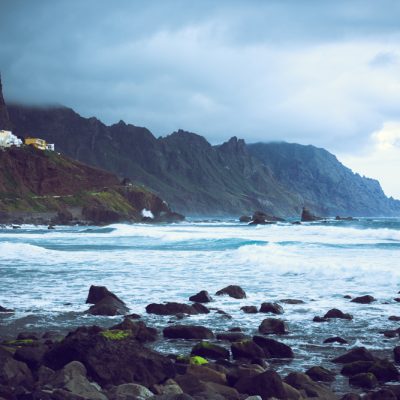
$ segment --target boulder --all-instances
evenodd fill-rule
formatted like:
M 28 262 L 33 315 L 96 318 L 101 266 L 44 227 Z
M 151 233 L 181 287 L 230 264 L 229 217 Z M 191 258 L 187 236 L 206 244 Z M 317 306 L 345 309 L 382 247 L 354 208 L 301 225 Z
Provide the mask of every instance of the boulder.
M 199 303 L 207 303 L 212 301 L 212 299 L 208 292 L 204 290 L 202 290 L 196 294 L 190 297 L 189 296 L 189 301 L 191 301 Z
M 395 365 L 391 362 L 382 358 L 381 360 L 376 360 L 373 364 L 369 369 L 368 372 L 373 373 L 379 382 L 383 382 L 396 381 L 399 379 L 399 373 Z
M 22 362 L 15 360 L 11 354 L 7 351 L 0 347 L 0 384 L 12 388 L 18 388 L 31 389 L 33 385 L 33 378 L 31 372 L 26 364 Z
M 197 303 L 197 306 L 174 302 L 166 302 L 168 303 L 161 304 L 153 303 L 146 306 L 146 312 L 150 314 L 163 315 L 163 316 L 170 315 L 185 314 L 192 315 L 196 315 L 202 313 L 207 313 L 210 311 L 199 303 Z
M 396 363 L 400 363 L 400 346 L 396 346 L 393 350 L 394 355 L 394 359 Z
M 301 392 L 305 393 L 307 398 L 318 398 L 326 400 L 337 400 L 337 396 L 332 392 L 324 385 L 316 382 L 312 380 L 309 376 L 303 373 L 293 372 L 288 375 L 283 381 Z
M 175 325 L 164 328 L 163 333 L 164 337 L 169 338 L 194 339 L 213 339 L 214 335 L 212 331 L 206 327 L 193 325 Z
M 281 303 L 293 305 L 304 304 L 306 303 L 302 300 L 296 299 L 282 299 L 278 301 L 282 302 Z
M 400 316 L 389 316 L 388 320 L 389 319 L 391 321 L 400 321 Z
M 364 347 L 360 347 L 352 349 L 344 354 L 333 359 L 332 362 L 336 363 L 340 363 L 344 364 L 349 363 L 356 361 L 374 361 L 374 358 L 372 354 Z
M 108 391 L 108 396 L 109 400 L 141 400 L 151 398 L 155 394 L 145 387 L 141 385 L 133 383 L 127 383 L 120 385 L 114 387 Z
M 306 371 L 306 373 L 312 380 L 316 381 L 327 382 L 331 382 L 335 380 L 335 373 L 323 367 L 319 366 L 315 366 L 310 368 Z
M 107 296 L 102 299 L 88 309 L 87 313 L 92 314 L 90 315 L 108 316 L 125 315 L 129 313 L 129 310 L 124 303 L 112 296 Z
M 44 345 L 39 345 L 35 346 L 21 346 L 17 348 L 14 354 L 14 359 L 26 363 L 31 370 L 35 370 L 39 368 L 42 362 L 44 355 L 48 349 L 48 347 Z
M 287 345 L 283 343 L 273 339 L 267 338 L 260 336 L 254 336 L 253 339 L 254 342 L 263 349 L 267 358 L 293 358 L 294 354 L 291 348 Z
M 108 400 L 106 396 L 90 383 L 86 376 L 87 372 L 85 366 L 81 363 L 77 361 L 73 361 L 64 366 L 64 368 L 55 374 L 49 383 L 52 388 L 58 389 L 62 389 L 82 398 L 90 400 Z
M 207 341 L 202 341 L 194 346 L 190 354 L 216 360 L 221 359 L 230 359 L 230 352 L 223 347 Z
M 363 400 L 396 400 L 399 398 L 398 396 L 392 388 L 386 388 L 378 390 L 369 392 L 363 397 Z
M 313 318 L 313 322 L 317 322 L 319 323 L 326 322 L 330 321 L 327 318 L 318 316 L 316 316 Z
M 124 304 L 124 302 L 120 299 L 113 293 L 108 290 L 105 286 L 100 286 L 90 285 L 88 296 L 86 302 L 88 304 L 95 304 L 108 297 L 112 297 Z
M 372 366 L 374 362 L 372 361 L 355 361 L 348 363 L 344 364 L 341 370 L 341 374 L 345 376 L 352 376 L 361 373 L 365 373 L 369 371 L 369 370 Z
M 227 384 L 227 381 L 225 373 L 209 368 L 207 364 L 203 365 L 190 365 L 187 370 L 186 374 L 194 376 L 200 380 L 204 382 L 212 382 L 224 385 Z
M 168 379 L 167 381 L 162 384 L 159 384 L 153 385 L 152 390 L 154 392 L 158 395 L 167 395 L 172 396 L 182 394 L 183 392 L 179 385 L 178 386 L 177 382 L 172 379 Z
M 343 396 L 342 396 L 340 400 L 361 400 L 361 396 L 359 394 L 353 393 L 348 393 Z
M 318 217 L 313 214 L 305 207 L 303 207 L 301 217 L 301 221 L 304 222 L 310 222 L 317 221 L 323 219 L 320 217 Z
M 334 343 L 347 344 L 348 342 L 344 339 L 340 337 L 336 336 L 334 337 L 332 337 L 325 339 L 323 343 Z
M 253 219 L 250 216 L 244 215 L 240 217 L 239 220 L 240 222 L 247 223 L 251 221 Z
M 378 386 L 378 382 L 374 374 L 370 373 L 361 373 L 354 375 L 349 378 L 349 384 L 354 386 L 359 387 L 366 389 L 372 389 Z
M 97 327 L 82 327 L 67 335 L 65 339 L 56 345 L 45 354 L 44 361 L 46 366 L 56 370 L 61 368 L 72 361 L 79 361 L 86 367 L 88 376 L 101 385 L 117 385 L 134 382 L 148 387 L 175 376 L 175 369 L 171 360 L 150 349 L 145 348 L 136 340 L 132 338 L 129 331 L 110 330 L 104 331 Z
M 258 312 L 257 307 L 255 306 L 243 306 L 242 308 L 241 306 L 241 310 L 245 313 L 250 314 L 254 314 Z
M 341 310 L 337 309 L 330 309 L 324 316 L 324 318 L 333 319 L 337 318 L 338 319 L 345 319 L 350 320 L 353 318 L 350 314 L 346 313 L 343 313 Z
M 111 327 L 110 330 L 121 330 L 130 332 L 130 337 L 140 342 L 140 343 L 151 342 L 155 341 L 157 338 L 157 331 L 155 328 L 147 327 L 145 323 L 142 321 L 133 320 L 128 317 L 124 317 L 126 318 L 120 323 Z
M 246 338 L 246 335 L 241 332 L 223 332 L 217 334 L 216 337 L 218 340 L 222 340 L 231 342 L 240 341 Z
M 266 302 L 262 303 L 259 311 L 264 313 L 283 314 L 283 309 L 280 305 L 276 303 L 275 303 Z
M 265 358 L 265 351 L 252 340 L 243 340 L 238 342 L 233 342 L 231 345 L 231 349 L 232 355 L 234 359 L 239 359 L 243 358 L 248 359 Z
M 240 380 L 234 387 L 241 393 L 245 393 L 249 395 L 257 395 L 261 396 L 262 400 L 266 400 L 274 398 L 279 399 L 288 399 L 287 394 L 281 378 L 274 370 L 269 370 L 262 373 Z
M 286 325 L 283 320 L 278 319 L 274 318 L 267 318 L 263 320 L 258 329 L 261 334 L 283 334 L 287 333 L 287 330 Z
M 363 295 L 365 296 L 356 297 L 351 300 L 351 302 L 362 304 L 369 304 L 377 300 L 372 296 L 370 295 Z
M 216 292 L 216 295 L 220 296 L 221 295 L 227 295 L 233 298 L 238 299 L 242 299 L 246 298 L 246 294 L 244 290 L 239 286 L 235 285 L 230 285 Z

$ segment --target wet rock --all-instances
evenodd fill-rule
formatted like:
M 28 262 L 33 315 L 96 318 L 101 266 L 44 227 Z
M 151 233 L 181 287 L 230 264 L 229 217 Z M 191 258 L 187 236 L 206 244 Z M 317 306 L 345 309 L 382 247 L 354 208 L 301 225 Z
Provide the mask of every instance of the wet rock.
M 304 222 L 308 222 L 317 221 L 323 219 L 320 217 L 318 217 L 311 213 L 312 212 L 305 207 L 303 207 L 301 217 L 301 221 Z
M 86 376 L 87 372 L 85 366 L 81 363 L 77 361 L 73 361 L 65 365 L 63 369 L 57 372 L 49 383 L 51 387 L 65 390 L 77 396 L 90 400 L 107 400 L 107 397 L 102 393 L 93 385 L 89 381 Z
M 146 312 L 150 314 L 163 315 L 163 316 L 170 315 L 185 314 L 192 315 L 196 315 L 200 313 L 193 305 L 186 304 L 174 302 L 166 302 L 168 303 L 161 304 L 153 303 L 146 306 Z
M 89 308 L 90 309 L 86 312 L 92 315 L 107 316 L 126 315 L 129 311 L 128 307 L 124 303 L 112 296 L 107 296 Z
M 45 354 L 44 360 L 46 366 L 56 370 L 61 368 L 72 361 L 79 361 L 85 365 L 89 377 L 101 385 L 117 385 L 134 382 L 147 387 L 173 377 L 175 373 L 175 369 L 171 360 L 143 346 L 136 340 L 132 339 L 129 331 L 114 331 L 110 330 L 104 331 L 97 327 L 82 327 L 67 335 L 65 339 L 56 345 Z
M 351 350 L 342 355 L 337 357 L 332 360 L 332 362 L 337 363 L 350 363 L 356 361 L 374 361 L 374 358 L 372 354 L 364 347 L 359 347 Z
M 376 378 L 377 378 L 379 382 L 385 382 L 394 381 L 399 379 L 399 373 L 395 365 L 391 362 L 387 360 L 383 359 L 382 360 L 378 360 L 374 362 L 372 366 L 369 368 L 368 372 L 373 373 Z
M 20 332 L 17 337 L 17 340 L 32 340 L 37 341 L 39 340 L 39 336 L 37 333 L 33 332 Z
M 208 292 L 204 290 L 201 291 L 194 295 L 189 298 L 189 301 L 191 301 L 199 303 L 207 303 L 212 301 L 212 299 Z
M 233 298 L 238 299 L 242 299 L 246 298 L 246 294 L 244 290 L 239 286 L 235 285 L 230 285 L 216 292 L 216 295 L 220 296 L 221 295 L 227 295 Z
M 43 358 L 45 353 L 48 349 L 48 347 L 43 345 L 39 345 L 37 346 L 23 346 L 17 348 L 14 355 L 14 359 L 26 363 L 31 370 L 35 370 L 39 368 L 42 363 Z
M 344 295 L 343 298 L 347 299 L 351 299 L 353 297 L 349 295 Z
M 172 379 L 168 379 L 165 383 L 161 384 L 154 385 L 151 390 L 156 393 L 158 395 L 167 395 L 171 397 L 184 393 L 180 387 L 177 383 L 177 382 Z
M 26 364 L 22 362 L 15 360 L 9 352 L 5 350 L 0 347 L 0 384 L 12 388 L 19 388 L 31 389 L 33 385 L 33 378 L 31 372 Z
M 336 395 L 332 392 L 324 385 L 316 382 L 311 379 L 308 375 L 302 373 L 292 372 L 283 380 L 288 384 L 301 392 L 305 393 L 306 397 L 313 398 L 320 398 L 326 400 L 335 400 L 337 399 Z
M 222 340 L 231 342 L 240 341 L 246 338 L 246 335 L 241 332 L 224 332 L 222 333 L 218 333 L 216 337 L 217 337 L 218 340 Z
M 193 347 L 191 354 L 196 355 L 203 357 L 217 360 L 218 359 L 230 359 L 230 352 L 223 347 L 206 341 L 202 341 Z
M 51 381 L 54 377 L 55 375 L 55 371 L 43 365 L 41 365 L 36 372 L 37 384 L 37 386 L 41 387 L 45 385 Z
M 274 370 L 269 370 L 262 373 L 249 377 L 245 379 L 241 379 L 234 387 L 241 393 L 245 393 L 249 395 L 259 395 L 264 400 L 273 398 L 282 399 L 287 399 L 287 395 L 281 378 Z
M 250 314 L 254 314 L 258 312 L 257 307 L 255 306 L 243 306 L 242 308 L 241 306 L 241 310 L 245 313 Z
M 344 339 L 340 337 L 336 336 L 337 337 L 332 337 L 325 339 L 323 343 L 334 343 L 347 344 L 348 342 Z
M 396 330 L 386 330 L 382 332 L 379 333 L 382 333 L 385 337 L 389 338 L 393 338 L 398 337 L 399 333 L 399 329 L 394 329 Z
M 306 373 L 312 380 L 316 381 L 327 382 L 331 382 L 335 380 L 335 373 L 327 369 L 320 366 L 316 366 L 309 368 L 306 372 Z
M 394 392 L 392 390 L 388 389 L 381 389 L 379 390 L 367 393 L 363 398 L 363 400 L 397 400 L 398 398 Z
M 259 311 L 264 313 L 283 314 L 284 310 L 283 309 L 280 305 L 276 303 L 265 302 L 263 303 L 262 303 Z
M 394 359 L 396 363 L 400 363 L 400 346 L 396 346 L 393 350 L 394 355 Z
M 340 400 L 361 400 L 361 399 L 360 395 L 353 393 L 349 393 L 342 396 Z
M 349 378 L 349 384 L 354 386 L 359 387 L 366 389 L 372 389 L 378 386 L 378 382 L 374 374 L 370 373 L 359 373 Z
M 352 376 L 361 373 L 365 373 L 369 371 L 369 370 L 372 366 L 374 362 L 372 361 L 353 361 L 355 362 L 348 363 L 344 365 L 343 366 L 341 372 L 342 375 L 347 376 Z
M 254 342 L 263 349 L 267 358 L 293 358 L 294 356 L 293 349 L 292 351 L 291 347 L 283 343 L 273 339 L 267 338 L 260 336 L 254 336 L 253 339 Z
M 196 377 L 200 380 L 204 382 L 212 382 L 224 385 L 227 384 L 227 381 L 225 373 L 217 371 L 211 368 L 207 365 L 190 365 L 186 373 Z
M 239 220 L 240 222 L 247 223 L 251 221 L 253 219 L 249 216 L 244 215 L 240 217 Z
M 363 296 L 357 297 L 352 299 L 351 302 L 362 304 L 369 304 L 377 300 L 372 296 L 370 295 L 365 295 Z
M 394 298 L 394 301 L 399 302 L 400 302 L 400 298 L 398 297 L 399 298 Z
M 232 366 L 228 371 L 226 375 L 229 386 L 234 386 L 242 379 L 246 379 L 252 377 L 261 373 L 265 372 L 266 369 L 261 366 L 257 364 L 251 363 L 253 364 L 241 364 Z
M 0 306 L 0 313 L 12 313 L 15 311 L 11 309 L 10 309 Z
M 278 319 L 274 318 L 267 318 L 263 320 L 258 329 L 261 334 L 283 334 L 287 333 L 287 330 L 286 325 L 283 320 Z
M 313 318 L 313 322 L 321 323 L 324 322 L 328 322 L 329 320 L 327 318 L 318 316 L 316 316 Z
M 151 398 L 154 394 L 150 390 L 143 386 L 133 383 L 129 383 L 116 386 L 112 388 L 112 389 L 108 391 L 108 396 L 109 400 L 139 400 Z
M 98 286 L 92 285 L 89 290 L 88 296 L 86 302 L 88 304 L 95 304 L 108 297 L 112 297 L 120 302 L 124 304 L 124 302 L 120 299 L 113 293 L 108 290 L 105 286 Z
M 232 355 L 234 359 L 239 359 L 244 358 L 246 359 L 263 358 L 265 357 L 265 353 L 263 349 L 259 346 L 252 340 L 243 340 L 239 342 L 233 342 L 231 345 L 231 349 Z
M 212 331 L 206 327 L 193 325 L 175 325 L 164 328 L 163 333 L 164 337 L 169 338 L 194 339 L 213 339 L 214 335 Z
M 156 341 L 158 333 L 155 328 L 147 327 L 143 321 L 136 321 L 126 317 L 121 323 L 113 326 L 109 329 L 114 330 L 119 330 L 128 331 L 132 334 L 129 336 L 133 339 L 137 340 L 141 343 L 150 342 Z
M 210 311 L 207 307 L 200 303 L 194 303 L 192 306 L 194 310 L 196 310 L 198 314 L 206 314 L 210 313 Z
M 324 318 L 333 319 L 337 318 L 338 319 L 343 319 L 350 320 L 353 318 L 350 314 L 346 313 L 343 313 L 341 310 L 337 309 L 330 309 L 324 316 Z
M 304 304 L 306 303 L 302 300 L 294 299 L 282 299 L 278 301 L 282 302 L 281 303 L 293 305 Z

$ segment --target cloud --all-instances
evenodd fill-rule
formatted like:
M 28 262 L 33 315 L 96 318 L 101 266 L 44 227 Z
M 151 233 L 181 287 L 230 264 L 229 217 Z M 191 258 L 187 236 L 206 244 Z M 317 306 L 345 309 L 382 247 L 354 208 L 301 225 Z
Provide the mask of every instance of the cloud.
M 353 169 L 365 175 L 379 180 L 386 194 L 400 199 L 400 187 L 398 183 L 397 172 L 400 171 L 400 121 L 391 121 L 385 123 L 381 129 L 371 134 L 369 138 L 370 144 L 362 153 L 355 155 L 339 155 L 339 158 L 347 165 Z

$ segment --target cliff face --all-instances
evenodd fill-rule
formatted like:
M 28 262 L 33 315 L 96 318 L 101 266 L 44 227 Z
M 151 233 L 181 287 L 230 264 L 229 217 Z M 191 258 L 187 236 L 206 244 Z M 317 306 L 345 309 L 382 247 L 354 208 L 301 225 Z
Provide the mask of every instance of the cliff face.
M 320 215 L 387 216 L 400 214 L 400 201 L 392 199 L 386 197 L 378 181 L 355 174 L 348 168 L 339 162 L 335 156 L 323 149 L 312 146 L 307 146 L 281 142 L 283 143 L 260 143 L 248 145 L 249 152 L 256 158 L 273 171 L 276 178 L 284 187 L 289 188 L 302 196 L 305 206 Z
M 4 99 L 2 89 L 1 75 L 0 77 L 0 130 L 10 130 L 11 128 L 11 124 L 9 118 L 8 112 Z
M 172 213 L 167 204 L 154 194 L 140 187 L 129 185 L 121 185 L 118 178 L 112 173 L 86 165 L 53 152 L 37 150 L 32 147 L 25 146 L 20 148 L 14 147 L 0 151 L 0 222 L 51 223 L 63 224 L 72 223 L 83 223 L 104 224 L 122 221 L 142 221 L 142 209 L 150 210 L 157 221 L 172 220 L 179 220 L 180 216 Z
M 237 215 L 258 209 L 282 217 L 299 216 L 304 204 L 319 215 L 400 215 L 400 202 L 386 198 L 377 182 L 359 176 L 339 163 L 333 155 L 324 150 L 309 146 L 281 143 L 273 143 L 248 145 L 234 137 L 222 145 L 212 146 L 201 136 L 180 130 L 164 138 L 155 138 L 148 129 L 126 124 L 122 122 L 108 127 L 95 118 L 83 118 L 69 108 L 34 108 L 12 105 L 7 107 L 17 135 L 36 135 L 55 143 L 58 151 L 86 163 L 109 170 L 121 177 L 129 177 L 133 182 L 146 185 L 167 201 L 175 209 L 186 214 L 215 215 Z

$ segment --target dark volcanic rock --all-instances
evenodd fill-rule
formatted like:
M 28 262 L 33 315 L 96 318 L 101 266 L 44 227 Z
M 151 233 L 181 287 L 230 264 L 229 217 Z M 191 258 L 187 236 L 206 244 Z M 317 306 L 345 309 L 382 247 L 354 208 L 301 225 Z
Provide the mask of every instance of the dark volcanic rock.
M 264 313 L 283 314 L 284 310 L 283 309 L 280 305 L 276 303 L 265 302 L 263 303 L 262 303 L 259 311 Z
M 374 363 L 373 361 L 355 361 L 348 363 L 344 364 L 341 370 L 341 374 L 345 376 L 352 376 L 361 373 L 367 373 Z
M 302 300 L 296 299 L 280 299 L 279 301 L 282 303 L 293 305 L 304 304 L 306 303 Z
M 287 331 L 286 324 L 282 320 L 274 318 L 267 318 L 262 321 L 262 322 L 258 328 L 260 333 L 265 334 L 283 334 L 287 333 Z
M 212 331 L 206 327 L 193 325 L 175 325 L 164 328 L 163 333 L 164 337 L 169 338 L 194 339 L 213 339 L 214 335 Z
M 251 376 L 246 379 L 241 379 L 235 386 L 237 390 L 241 393 L 245 393 L 249 395 L 257 395 L 261 396 L 262 400 L 267 400 L 272 398 L 281 399 L 288 399 L 281 377 L 273 370 L 269 370 L 262 373 L 252 376 Z
M 253 339 L 254 342 L 263 349 L 267 358 L 293 358 L 294 354 L 290 346 L 276 340 L 259 336 L 254 336 Z
M 94 315 L 108 316 L 125 315 L 129 313 L 129 310 L 124 303 L 114 297 L 109 296 L 104 298 L 89 308 L 88 313 Z
M 359 373 L 349 378 L 349 383 L 354 386 L 360 387 L 362 388 L 371 389 L 377 386 L 378 386 L 378 382 L 374 374 L 370 373 Z
M 344 339 L 340 337 L 332 337 L 325 339 L 323 343 L 334 343 L 347 344 L 348 342 Z
M 247 223 L 251 221 L 253 219 L 249 216 L 244 215 L 240 217 L 239 220 L 240 222 Z
M 341 310 L 337 309 L 330 309 L 324 316 L 324 318 L 330 318 L 328 319 L 334 318 L 351 320 L 353 318 L 352 315 L 351 315 L 347 313 L 343 313 Z
M 365 295 L 363 296 L 357 297 L 352 299 L 351 302 L 363 304 L 368 304 L 377 300 L 372 296 L 370 295 Z
M 146 306 L 146 312 L 150 314 L 164 315 L 172 315 L 181 314 L 196 315 L 200 313 L 207 313 L 208 309 L 203 310 L 203 312 L 199 312 L 200 307 L 196 307 L 192 305 L 174 302 L 168 302 L 164 304 L 153 303 Z
M 327 400 L 335 400 L 337 399 L 336 395 L 329 390 L 325 385 L 318 383 L 314 381 L 307 375 L 303 373 L 294 372 L 285 377 L 284 382 L 298 390 L 302 391 L 306 394 L 306 398 L 317 398 Z
M 231 342 L 240 341 L 246 338 L 246 336 L 244 333 L 240 332 L 224 332 L 222 333 L 218 333 L 216 336 L 218 340 L 222 340 Z
M 244 290 L 239 286 L 235 285 L 230 285 L 216 292 L 216 295 L 227 295 L 234 298 L 239 299 L 241 299 L 246 298 L 246 294 Z
M 231 349 L 232 355 L 234 359 L 239 359 L 243 358 L 248 359 L 265 358 L 265 351 L 252 340 L 243 340 L 239 342 L 233 342 L 231 345 Z
M 112 330 L 121 330 L 130 332 L 130 337 L 140 342 L 140 343 L 151 342 L 155 341 L 157 338 L 157 331 L 155 328 L 147 327 L 143 321 L 135 321 L 128 317 L 124 317 L 126 318 L 120 323 L 110 328 Z
M 316 316 L 313 318 L 313 322 L 321 323 L 324 322 L 328 322 L 329 320 L 327 318 L 318 316 Z
M 393 350 L 394 355 L 394 359 L 396 363 L 400 363 L 400 346 L 396 346 Z
M 0 306 L 0 313 L 13 313 L 14 311 L 15 310 L 5 308 L 5 307 Z
M 373 355 L 364 347 L 359 347 L 351 350 L 344 354 L 333 359 L 332 362 L 337 363 L 350 363 L 356 361 L 373 361 L 374 359 Z
M 230 352 L 226 349 L 223 347 L 209 342 L 205 342 L 203 341 L 194 346 L 191 352 L 192 355 L 195 355 L 207 358 L 216 359 L 214 360 L 223 359 L 229 359 L 230 357 Z
M 9 119 L 9 116 L 7 108 L 4 100 L 2 88 L 1 75 L 0 78 L 0 130 L 10 130 L 12 129 L 12 125 Z
M 33 385 L 33 378 L 31 372 L 26 364 L 22 362 L 15 360 L 9 352 L 5 350 L 0 347 L 0 384 L 9 387 L 31 389 Z
M 189 301 L 191 301 L 199 303 L 207 303 L 212 301 L 212 299 L 208 292 L 204 290 L 201 291 L 194 295 L 189 298 Z
M 313 214 L 305 207 L 303 207 L 301 217 L 301 221 L 304 222 L 308 222 L 317 221 L 323 219 L 320 217 L 318 217 Z
M 314 366 L 307 370 L 306 373 L 309 377 L 315 381 L 327 382 L 331 382 L 335 380 L 335 373 L 327 369 L 320 366 Z
M 241 310 L 245 313 L 250 314 L 254 314 L 258 312 L 257 307 L 255 306 L 243 306 L 242 308 L 241 306 Z
M 174 377 L 175 371 L 173 363 L 167 358 L 151 350 L 144 347 L 137 341 L 131 338 L 129 331 L 103 331 L 97 327 L 82 327 L 71 333 L 61 342 L 53 347 L 45 356 L 45 364 L 49 367 L 56 370 L 61 368 L 72 361 L 80 361 L 86 368 L 89 377 L 102 385 L 117 385 L 132 382 L 136 382 L 148 387 L 152 385 L 163 381 L 168 378 Z
M 17 348 L 14 355 L 14 359 L 26 363 L 31 370 L 35 370 L 39 368 L 42 363 L 43 358 L 45 353 L 48 351 L 48 347 L 44 345 L 39 345 L 34 346 L 22 346 Z
M 378 381 L 382 382 L 397 381 L 399 378 L 399 373 L 395 365 L 391 362 L 387 360 L 383 359 L 384 360 L 379 360 L 375 361 L 371 367 L 369 368 L 368 372 L 373 373 L 378 380 Z
M 92 285 L 89 290 L 88 296 L 86 302 L 88 304 L 95 304 L 107 297 L 112 297 L 124 304 L 124 302 L 120 299 L 113 293 L 108 290 L 105 286 L 98 286 Z

